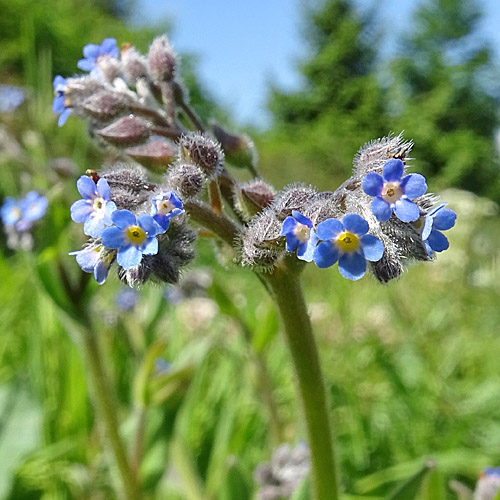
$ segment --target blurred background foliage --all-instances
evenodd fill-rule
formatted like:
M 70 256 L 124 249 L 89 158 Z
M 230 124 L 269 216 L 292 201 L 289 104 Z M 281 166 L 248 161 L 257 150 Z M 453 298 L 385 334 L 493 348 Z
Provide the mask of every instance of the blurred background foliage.
M 402 279 L 384 288 L 369 278 L 353 285 L 334 272 L 307 267 L 304 284 L 331 395 L 340 448 L 346 499 L 457 499 L 447 483 L 453 478 L 471 487 L 483 466 L 500 464 L 500 345 L 498 338 L 500 287 L 499 219 L 500 183 L 498 154 L 499 98 L 498 60 L 476 30 L 481 16 L 477 3 L 466 0 L 438 0 L 421 4 L 394 61 L 383 60 L 378 50 L 381 34 L 346 0 L 325 0 L 304 12 L 304 37 L 310 52 L 297 68 L 303 76 L 303 88 L 288 94 L 271 84 L 268 100 L 273 122 L 265 132 L 248 127 L 259 149 L 261 172 L 278 187 L 297 180 L 314 183 L 321 189 L 334 189 L 349 173 L 353 156 L 363 143 L 392 131 L 415 140 L 415 168 L 426 175 L 432 190 L 450 188 L 442 196 L 458 214 L 458 225 L 450 232 L 451 248 L 431 264 L 411 267 Z M 60 130 L 50 109 L 54 74 L 73 75 L 84 44 L 111 36 L 145 51 L 158 29 L 132 29 L 127 22 L 130 3 L 83 0 L 0 0 L 0 82 L 24 87 L 27 99 L 17 110 L 0 114 L 0 196 L 19 196 L 34 188 L 50 197 L 50 210 L 36 228 L 34 252 L 14 252 L 0 239 L 0 497 L 10 500 L 115 499 L 117 478 L 92 407 L 74 325 L 64 312 L 65 294 L 55 271 L 63 269 L 71 280 L 80 280 L 80 270 L 67 253 L 80 247 L 83 236 L 70 220 L 68 207 L 78 197 L 74 180 L 86 170 L 117 161 L 113 152 L 99 150 L 87 137 L 84 124 L 74 117 Z M 124 311 L 115 298 L 123 286 L 114 278 L 101 287 L 91 282 L 88 297 L 120 410 L 121 429 L 131 450 L 135 447 L 141 420 L 146 414 L 140 471 L 149 498 L 246 500 L 254 497 L 253 468 L 268 459 L 278 443 L 303 437 L 290 366 L 271 301 L 257 278 L 213 256 L 213 244 L 200 240 L 194 269 L 205 268 L 205 278 L 192 277 L 197 286 L 163 290 L 150 286 L 139 292 L 136 304 Z M 183 55 L 183 73 L 192 104 L 205 121 L 212 117 L 231 127 L 230 110 L 222 110 L 196 76 L 196 57 Z M 171 363 L 167 368 L 153 369 L 156 357 Z M 430 458 L 438 465 L 422 468 Z

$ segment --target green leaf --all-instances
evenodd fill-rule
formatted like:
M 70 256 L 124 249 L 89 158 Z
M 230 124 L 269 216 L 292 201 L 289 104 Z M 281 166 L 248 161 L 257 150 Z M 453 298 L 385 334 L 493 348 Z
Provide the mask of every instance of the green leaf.
M 424 480 L 421 491 L 421 495 L 419 496 L 419 500 L 445 500 L 446 496 L 446 488 L 444 479 L 443 475 L 439 469 L 434 468 L 427 474 Z
M 433 470 L 435 466 L 435 462 L 426 462 L 419 471 L 397 487 L 388 497 L 387 500 L 409 500 L 416 499 L 424 481 L 429 473 L 429 472 Z
M 229 463 L 224 484 L 222 497 L 221 500 L 232 500 L 236 499 L 241 500 L 250 500 L 253 484 L 248 479 L 248 475 L 243 471 L 241 466 L 236 457 L 233 456 L 226 460 Z

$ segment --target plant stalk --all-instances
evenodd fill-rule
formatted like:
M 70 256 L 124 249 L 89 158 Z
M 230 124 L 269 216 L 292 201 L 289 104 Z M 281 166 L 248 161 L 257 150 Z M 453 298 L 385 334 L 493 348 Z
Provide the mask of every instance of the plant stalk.
M 289 259 L 284 259 L 271 275 L 265 277 L 270 287 L 283 321 L 288 346 L 291 353 L 307 428 L 308 443 L 311 454 L 312 468 L 313 496 L 314 500 L 339 500 L 339 481 L 335 454 L 332 428 L 325 385 L 320 366 L 319 356 L 303 294 L 298 269 L 293 269 Z

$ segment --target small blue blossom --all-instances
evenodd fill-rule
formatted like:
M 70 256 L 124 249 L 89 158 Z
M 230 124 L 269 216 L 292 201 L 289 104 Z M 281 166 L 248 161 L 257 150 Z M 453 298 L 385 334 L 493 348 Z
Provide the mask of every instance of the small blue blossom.
M 500 467 L 487 467 L 481 474 L 476 484 L 474 492 L 474 500 L 495 500 L 500 490 Z
M 6 197 L 1 208 L 1 215 L 2 221 L 5 226 L 14 226 L 15 230 L 20 232 L 30 230 L 34 221 L 39 219 L 45 214 L 48 204 L 48 200 L 45 196 L 41 195 L 35 191 L 30 191 L 24 198 L 19 201 L 11 197 Z
M 108 57 L 117 58 L 119 55 L 119 48 L 118 50 L 116 39 L 112 38 L 106 38 L 100 45 L 94 44 L 88 44 L 84 46 L 83 51 L 84 58 L 79 60 L 77 64 L 78 68 L 84 71 L 89 71 L 91 77 L 97 78 L 99 74 L 97 65 L 100 58 L 103 57 Z
M 58 121 L 58 125 L 59 127 L 63 126 L 72 111 L 71 107 L 68 101 L 65 96 L 65 92 L 67 85 L 67 79 L 66 79 L 59 75 L 57 75 L 53 81 L 54 94 L 55 96 L 53 100 L 52 108 L 54 112 L 60 115 Z
M 445 235 L 443 235 L 441 231 L 447 230 L 453 227 L 457 216 L 453 210 L 444 208 L 448 203 L 442 203 L 436 207 L 426 215 L 413 223 L 416 228 L 421 231 L 421 236 L 429 255 L 432 256 L 434 252 L 441 252 L 449 248 L 449 242 Z
M 113 253 L 105 254 L 103 245 L 91 245 L 78 251 L 70 252 L 69 255 L 75 255 L 78 264 L 84 272 L 93 273 L 94 277 L 98 284 L 103 284 L 106 280 L 114 257 Z
M 45 196 L 41 195 L 35 191 L 30 191 L 19 203 L 20 208 L 22 212 L 22 218 L 26 221 L 32 222 L 41 218 L 45 214 L 48 204 L 48 200 Z
M 281 236 L 286 236 L 286 250 L 289 252 L 293 252 L 297 248 L 297 258 L 310 263 L 313 259 L 313 255 L 318 239 L 317 235 L 313 227 L 311 220 L 296 210 L 292 211 L 292 216 L 288 216 L 284 221 L 282 225 Z
M 6 197 L 3 203 L 0 211 L 3 224 L 6 226 L 12 226 L 22 218 L 22 212 L 18 202 L 15 198 L 11 197 Z
M 341 221 L 331 218 L 320 223 L 317 228 L 317 235 L 322 240 L 315 249 L 313 257 L 314 261 L 319 268 L 327 268 L 333 265 L 338 261 L 340 274 L 347 279 L 356 280 L 362 278 L 366 271 L 366 260 L 376 262 L 382 258 L 384 251 L 384 245 L 378 238 L 368 233 L 369 225 L 362 217 L 356 214 L 347 214 Z
M 25 98 L 25 94 L 23 88 L 9 85 L 1 84 L 0 87 L 0 113 L 10 112 L 14 110 L 21 105 Z
M 169 191 L 155 196 L 152 199 L 152 205 L 150 214 L 157 223 L 166 231 L 169 227 L 170 219 L 184 212 L 182 200 L 172 191 Z
M 402 222 L 410 222 L 415 221 L 419 218 L 420 214 L 418 206 L 411 200 L 423 195 L 427 189 L 427 185 L 424 177 L 419 174 L 410 174 L 403 177 L 404 169 L 404 163 L 399 159 L 390 159 L 385 164 L 382 172 L 382 176 L 377 173 L 373 172 L 368 173 L 363 179 L 362 184 L 363 191 L 370 196 L 374 197 L 371 206 L 374 215 L 381 222 L 388 221 L 393 212 Z
M 123 288 L 118 292 L 116 296 L 115 301 L 119 309 L 123 311 L 127 311 L 133 309 L 137 304 L 139 300 L 140 296 L 139 292 L 131 288 Z
M 141 215 L 137 218 L 133 213 L 127 210 L 115 210 L 111 216 L 113 222 L 116 226 L 104 230 L 102 234 L 102 241 L 106 248 L 118 249 L 117 260 L 118 264 L 127 270 L 140 264 L 143 255 L 155 255 L 158 251 L 158 241 L 155 235 L 164 233 L 163 229 L 158 225 L 150 215 L 145 214 Z
M 171 363 L 167 361 L 162 358 L 158 357 L 155 361 L 155 367 L 154 365 L 156 375 L 162 375 L 168 373 L 172 368 L 172 363 Z
M 81 176 L 77 181 L 77 189 L 84 198 L 73 203 L 70 209 L 72 220 L 79 223 L 84 223 L 84 233 L 95 238 L 100 237 L 105 227 L 113 224 L 111 214 L 116 210 L 116 206 L 114 202 L 110 200 L 110 189 L 108 183 L 104 178 L 100 178 L 96 185 L 90 177 L 86 176 Z

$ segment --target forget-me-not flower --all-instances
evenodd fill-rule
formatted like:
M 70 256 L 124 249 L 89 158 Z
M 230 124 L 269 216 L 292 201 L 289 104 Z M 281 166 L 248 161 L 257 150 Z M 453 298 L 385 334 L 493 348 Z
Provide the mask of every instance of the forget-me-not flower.
M 318 238 L 312 224 L 311 220 L 296 210 L 292 211 L 292 216 L 288 216 L 284 221 L 282 225 L 281 236 L 286 236 L 286 250 L 289 252 L 293 252 L 297 248 L 297 258 L 310 263 L 313 259 L 314 250 L 318 241 Z
M 449 248 L 449 243 L 447 238 L 441 231 L 447 230 L 453 227 L 457 216 L 453 210 L 444 208 L 448 203 L 442 203 L 436 207 L 423 217 L 413 223 L 416 228 L 421 231 L 421 236 L 429 255 L 432 256 L 434 252 L 441 252 Z
M 75 201 L 70 208 L 72 220 L 79 223 L 84 223 L 84 233 L 95 238 L 100 237 L 105 227 L 113 224 L 111 217 L 112 212 L 116 210 L 116 206 L 114 202 L 110 200 L 110 189 L 108 183 L 104 178 L 100 178 L 96 184 L 90 177 L 83 175 L 77 181 L 77 188 L 83 199 Z
M 143 255 L 155 255 L 158 251 L 158 242 L 156 235 L 160 234 L 165 232 L 163 228 L 157 224 L 151 216 L 146 214 L 141 215 L 137 218 L 133 213 L 127 210 L 116 210 L 111 215 L 113 223 L 117 226 L 105 229 L 102 234 L 102 241 L 105 247 L 112 249 L 118 249 L 117 258 L 118 264 L 127 270 L 140 264 Z
M 170 219 L 184 212 L 182 200 L 173 191 L 169 191 L 155 196 L 152 199 L 152 205 L 150 214 L 157 223 L 166 231 L 169 227 Z
M 84 46 L 83 51 L 84 58 L 78 61 L 77 66 L 81 70 L 90 72 L 90 76 L 96 78 L 98 75 L 98 62 L 100 57 L 108 57 L 117 58 L 119 54 L 119 48 L 118 50 L 116 39 L 112 38 L 106 38 L 100 45 L 94 44 L 88 44 Z
M 34 221 L 39 219 L 45 214 L 48 204 L 48 200 L 45 196 L 41 195 L 35 191 L 30 191 L 23 199 L 17 200 L 12 197 L 6 197 L 1 208 L 1 215 L 2 221 L 5 226 L 13 226 L 16 231 L 28 231 L 32 226 Z
M 371 206 L 374 215 L 380 222 L 384 222 L 388 220 L 393 212 L 402 222 L 410 222 L 415 221 L 419 218 L 420 214 L 418 206 L 411 200 L 423 195 L 427 189 L 427 185 L 424 177 L 419 174 L 409 174 L 403 177 L 404 169 L 404 164 L 402 160 L 393 158 L 387 161 L 383 167 L 382 176 L 375 172 L 370 172 L 363 178 L 362 185 L 363 191 L 370 196 L 374 197 Z
M 347 214 L 341 221 L 331 218 L 320 223 L 317 228 L 317 235 L 322 240 L 315 249 L 313 257 L 317 267 L 326 268 L 332 266 L 338 261 L 340 274 L 349 280 L 358 280 L 366 273 L 366 260 L 375 262 L 381 259 L 384 252 L 384 245 L 378 238 L 368 233 L 369 225 L 362 217 L 356 214 Z
M 15 86 L 3 84 L 0 84 L 0 113 L 10 112 L 15 110 L 17 107 L 21 105 L 25 98 L 25 93 L 22 87 Z
M 105 250 L 103 245 L 90 245 L 78 251 L 70 252 L 69 255 L 75 255 L 78 264 L 84 272 L 93 273 L 94 278 L 98 284 L 103 284 L 106 280 L 114 257 L 112 253 L 105 254 Z
M 55 96 L 53 100 L 52 108 L 54 112 L 60 115 L 58 121 L 58 126 L 63 126 L 72 111 L 71 107 L 68 101 L 65 96 L 65 90 L 67 86 L 67 79 L 66 79 L 59 75 L 57 75 L 53 81 L 54 94 Z

